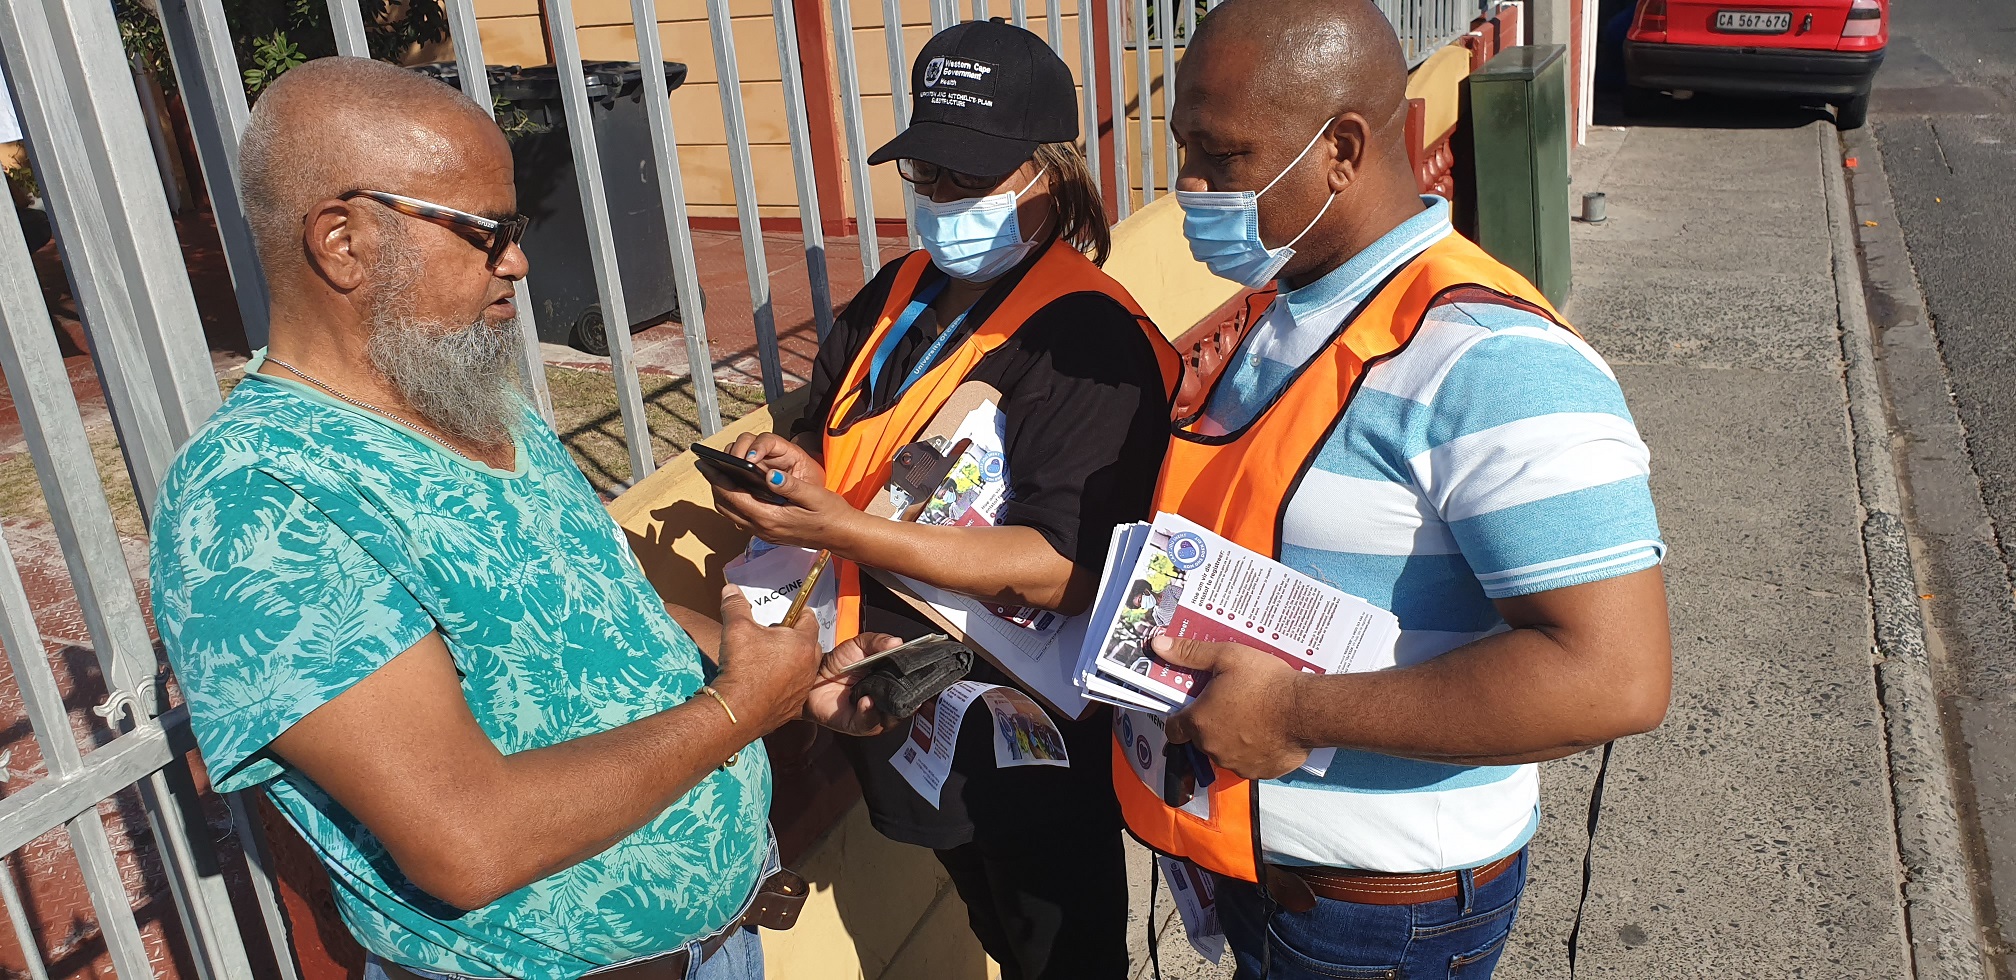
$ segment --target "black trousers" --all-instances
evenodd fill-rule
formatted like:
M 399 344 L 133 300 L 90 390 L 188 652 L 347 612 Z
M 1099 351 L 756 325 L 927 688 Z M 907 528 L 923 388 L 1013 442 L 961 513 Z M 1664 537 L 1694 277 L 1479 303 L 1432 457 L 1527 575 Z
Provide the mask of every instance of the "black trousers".
M 1003 980 L 1119 980 L 1127 976 L 1127 883 L 1122 834 L 1100 821 L 1087 821 L 1087 833 L 1063 826 L 1044 836 L 970 843 L 934 851 L 968 908 L 971 927 L 989 956 L 1000 964 Z

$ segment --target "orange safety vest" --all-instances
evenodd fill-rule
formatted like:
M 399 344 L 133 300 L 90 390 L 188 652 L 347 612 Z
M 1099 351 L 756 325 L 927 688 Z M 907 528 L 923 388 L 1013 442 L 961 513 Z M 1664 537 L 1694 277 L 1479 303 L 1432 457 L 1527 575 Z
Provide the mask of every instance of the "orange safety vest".
M 1467 239 L 1453 233 L 1403 267 L 1341 327 L 1332 340 L 1245 429 L 1218 436 L 1201 435 L 1191 429 L 1200 414 L 1176 422 L 1155 495 L 1155 509 L 1181 515 L 1254 552 L 1279 559 L 1282 516 L 1314 458 L 1342 420 L 1369 367 L 1403 350 L 1437 301 L 1452 290 L 1480 286 L 1530 306 L 1557 322 L 1562 319 L 1536 288 Z M 1230 877 L 1257 882 L 1262 861 L 1258 817 L 1258 784 L 1221 769 L 1186 807 L 1170 807 L 1147 774 L 1159 756 L 1140 727 L 1153 721 L 1126 710 L 1116 713 L 1113 777 L 1127 827 L 1149 847 Z
M 840 382 L 822 436 L 827 488 L 845 497 L 855 508 L 865 508 L 887 486 L 896 452 L 915 440 L 983 358 L 1003 345 L 1032 316 L 1056 300 L 1075 293 L 1096 292 L 1112 298 L 1133 315 L 1153 349 L 1169 396 L 1173 397 L 1181 372 L 1180 357 L 1125 289 L 1067 242 L 1054 240 L 1011 292 L 959 345 L 948 351 L 890 407 L 845 424 L 859 400 L 873 398 L 867 384 L 873 355 L 915 294 L 931 260 L 925 251 L 914 251 L 903 258 L 877 320 Z M 848 639 L 860 631 L 860 569 L 854 562 L 834 559 L 838 591 L 836 640 Z

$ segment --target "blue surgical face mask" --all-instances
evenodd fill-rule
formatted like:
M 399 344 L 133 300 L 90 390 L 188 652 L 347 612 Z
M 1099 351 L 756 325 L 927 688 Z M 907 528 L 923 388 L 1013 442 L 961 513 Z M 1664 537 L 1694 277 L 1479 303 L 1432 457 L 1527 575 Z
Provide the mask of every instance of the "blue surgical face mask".
M 1018 216 L 1018 198 L 1046 174 L 1046 166 L 1022 190 L 942 203 L 932 201 L 927 195 L 916 193 L 915 230 L 936 266 L 952 277 L 974 282 L 991 280 L 1017 265 L 1039 243 L 1023 239 Z
M 1176 191 L 1176 197 L 1185 214 L 1183 230 L 1194 258 L 1208 267 L 1213 274 L 1253 289 L 1269 283 L 1294 254 L 1293 247 L 1321 218 L 1335 198 L 1334 192 L 1314 219 L 1286 245 L 1270 250 L 1260 237 L 1258 200 L 1300 162 L 1332 123 L 1326 121 L 1296 158 L 1261 191 Z

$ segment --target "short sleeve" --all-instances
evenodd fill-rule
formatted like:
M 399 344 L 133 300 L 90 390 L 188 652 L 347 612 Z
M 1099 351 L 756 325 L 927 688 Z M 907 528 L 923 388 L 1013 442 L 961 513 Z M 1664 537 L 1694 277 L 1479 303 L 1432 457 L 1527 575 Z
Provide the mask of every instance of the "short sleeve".
M 280 774 L 279 764 L 263 751 L 281 733 L 425 637 L 435 625 L 418 601 L 332 518 L 276 477 L 255 469 L 235 469 L 181 488 L 163 503 L 154 523 L 151 562 L 156 621 L 190 713 L 191 726 L 218 790 L 228 792 L 258 785 Z
M 1169 397 L 1153 347 L 1132 313 L 1104 294 L 1086 293 L 1063 297 L 1038 312 L 1016 335 L 1015 349 L 996 353 L 1013 361 L 1004 367 L 1004 405 L 1011 498 L 1002 523 L 1029 527 L 1044 535 L 1059 554 L 1088 570 L 1101 568 L 1114 525 L 1146 519 L 1168 438 Z
M 1594 351 L 1567 331 L 1529 314 L 1517 313 L 1532 324 L 1507 329 L 1501 309 L 1484 337 L 1462 350 L 1433 395 L 1425 439 L 1427 447 L 1410 460 L 1419 485 L 1446 525 L 1489 599 L 1510 598 L 1616 577 L 1657 565 L 1665 556 L 1649 486 L 1649 451 L 1637 432 L 1617 381 Z

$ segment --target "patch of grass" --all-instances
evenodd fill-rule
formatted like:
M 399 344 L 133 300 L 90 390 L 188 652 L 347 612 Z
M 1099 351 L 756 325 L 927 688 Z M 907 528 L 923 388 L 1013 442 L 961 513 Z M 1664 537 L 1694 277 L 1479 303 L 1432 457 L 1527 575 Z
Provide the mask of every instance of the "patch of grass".
M 613 376 L 607 373 L 549 366 L 545 371 L 554 405 L 555 429 L 592 485 L 606 498 L 612 499 L 630 485 L 631 470 Z M 683 451 L 700 435 L 690 379 L 643 374 L 640 378 L 647 425 L 651 433 L 653 458 L 662 461 Z M 732 422 L 765 403 L 760 387 L 722 385 L 717 387 L 719 406 L 724 422 Z
M 605 373 L 548 366 L 547 377 L 554 403 L 556 431 L 594 487 L 609 500 L 629 487 L 630 467 L 613 377 Z M 697 414 L 688 380 L 646 374 L 640 378 L 654 457 L 661 461 L 684 451 L 698 436 Z M 147 532 L 113 426 L 107 421 L 86 429 L 92 453 L 120 537 L 144 540 Z M 50 513 L 30 454 L 23 452 L 0 459 L 0 518 L 50 521 Z M 765 402 L 760 387 L 722 386 L 716 390 L 724 422 L 734 421 Z M 243 375 L 219 379 L 226 398 Z
M 126 538 L 146 538 L 146 529 L 113 426 L 106 422 L 86 429 L 92 454 L 119 536 Z M 51 517 L 31 455 L 24 451 L 0 460 L 0 518 L 49 521 Z

